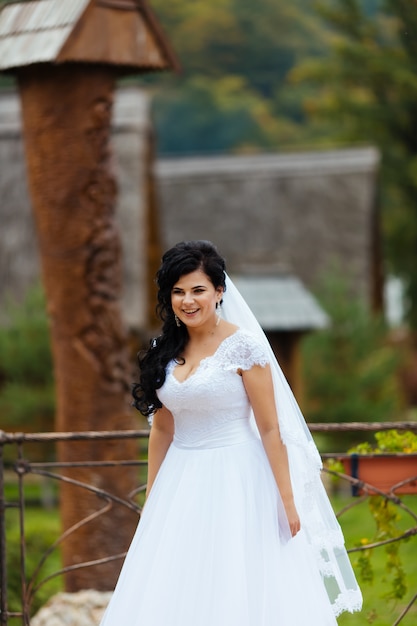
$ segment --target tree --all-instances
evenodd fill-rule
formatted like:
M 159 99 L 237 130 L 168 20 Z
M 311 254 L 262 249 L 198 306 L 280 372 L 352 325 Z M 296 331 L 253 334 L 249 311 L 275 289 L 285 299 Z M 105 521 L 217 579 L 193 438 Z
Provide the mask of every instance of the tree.
M 279 143 L 279 137 L 288 142 L 293 140 L 298 130 L 297 125 L 289 120 L 285 121 L 275 116 L 270 101 L 262 97 L 250 88 L 246 80 L 240 76 L 227 76 L 214 80 L 201 76 L 196 76 L 187 80 L 182 90 L 173 85 L 157 96 L 155 102 L 155 119 L 158 131 L 158 149 L 161 154 L 181 154 L 255 151 L 273 148 Z
M 337 130 L 334 138 L 341 141 L 374 143 L 380 148 L 383 156 L 382 171 L 383 231 L 389 270 L 405 279 L 408 298 L 408 319 L 412 328 L 417 329 L 417 206 L 415 202 L 417 190 L 417 72 L 417 3 L 413 0 L 376 0 L 365 2 L 354 0 L 334 0 L 321 6 L 320 11 L 331 29 L 327 39 L 329 53 L 323 58 L 301 63 L 291 74 L 294 81 L 308 81 L 318 87 L 317 95 L 306 102 L 307 109 L 312 116 L 333 121 Z
M 5 311 L 5 321 L 0 327 L 0 418 L 3 429 L 23 431 L 30 430 L 52 430 L 55 416 L 55 401 L 52 358 L 50 347 L 48 322 L 42 290 L 38 287 L 33 287 L 27 294 L 21 306 L 13 301 L 9 301 Z
M 308 0 L 297 0 L 291 4 L 267 0 L 216 0 L 212 2 L 175 0 L 168 3 L 161 0 L 154 0 L 152 5 L 169 35 L 182 64 L 181 76 L 168 77 L 155 88 L 155 118 L 158 132 L 160 153 L 237 152 L 271 149 L 304 141 L 300 126 L 305 118 L 301 103 L 306 87 L 286 84 L 287 73 L 301 57 L 322 52 L 321 35 L 317 19 Z
M 396 348 L 389 344 L 386 327 L 382 319 L 375 318 L 359 299 L 352 297 L 348 282 L 339 271 L 333 271 L 324 278 L 317 295 L 323 307 L 330 315 L 331 325 L 326 329 L 311 335 L 303 341 L 303 355 L 305 390 L 304 412 L 308 421 L 317 422 L 387 421 L 397 419 L 404 403 L 398 372 L 402 357 Z M 356 441 L 355 436 L 344 433 L 332 435 L 330 444 L 340 450 L 345 450 Z

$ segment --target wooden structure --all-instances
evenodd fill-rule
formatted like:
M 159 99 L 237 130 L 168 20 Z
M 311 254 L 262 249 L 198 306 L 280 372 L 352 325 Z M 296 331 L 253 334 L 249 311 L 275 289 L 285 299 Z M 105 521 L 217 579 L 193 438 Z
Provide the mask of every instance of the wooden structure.
M 50 317 L 57 392 L 57 429 L 63 431 L 130 429 L 132 424 L 129 408 L 130 366 L 127 352 L 126 333 L 120 310 L 121 273 L 121 249 L 114 219 L 114 209 L 117 187 L 112 168 L 110 129 L 114 91 L 117 78 L 125 74 L 176 68 L 176 62 L 168 44 L 144 0 L 42 0 L 35 2 L 7 4 L 0 14 L 0 69 L 16 74 L 21 99 L 29 189 L 38 233 L 42 271 Z M 63 544 L 64 567 L 107 556 L 111 545 L 111 553 L 127 549 L 137 518 L 126 510 L 83 526 Z M 72 469 L 71 478 L 117 493 L 127 493 L 137 480 L 129 470 L 117 472 Z M 90 587 L 108 589 L 113 587 L 120 568 L 120 560 L 106 565 L 105 571 L 93 567 L 66 574 L 66 586 L 69 591 Z M 70 485 L 64 485 L 61 493 L 64 528 L 69 528 L 81 517 L 93 516 L 100 505 L 95 496 L 81 495 Z M 122 442 L 110 446 L 79 443 L 77 459 L 67 459 L 65 443 L 59 449 L 59 461 L 98 461 L 132 457 L 134 450 Z
M 23 68 L 41 64 L 52 66 L 70 63 L 99 64 L 115 70 L 117 74 L 172 69 L 177 69 L 177 63 L 168 43 L 145 0 L 39 0 L 5 5 L 1 13 L 0 34 L 0 70 L 5 71 L 15 70 L 21 72 Z
M 379 232 L 378 179 L 380 155 L 374 147 L 344 149 L 281 154 L 237 155 L 161 159 L 157 164 L 162 229 L 165 248 L 182 239 L 204 238 L 214 241 L 226 259 L 229 273 L 236 275 L 263 275 L 266 268 L 268 274 L 297 276 L 308 289 L 314 290 L 321 276 L 336 265 L 351 283 L 352 290 L 369 308 L 380 310 L 382 305 L 382 263 Z
M 161 244 L 153 191 L 154 183 L 152 158 L 147 156 L 152 150 L 153 135 L 151 113 L 151 96 L 140 84 L 119 85 L 114 96 L 111 135 L 113 168 L 118 187 L 115 210 L 115 220 L 120 233 L 123 257 L 122 314 L 132 338 L 146 338 L 150 315 L 155 318 L 156 292 L 154 282 L 151 286 L 153 302 L 146 295 L 145 285 L 149 276 L 154 277 L 161 258 Z M 2 199 L 0 206 L 0 277 L 0 325 L 6 320 L 5 311 L 9 297 L 18 302 L 22 302 L 30 288 L 40 280 L 40 266 L 35 225 L 28 191 L 24 152 L 24 137 L 21 122 L 21 109 L 19 95 L 14 89 L 0 92 L 0 195 Z
M 298 402 L 302 405 L 303 395 L 303 386 L 301 368 L 300 342 L 303 336 L 308 332 L 325 328 L 330 324 L 330 319 L 320 306 L 314 297 L 305 287 L 299 279 L 293 276 L 285 274 L 279 275 L 262 275 L 258 273 L 254 275 L 242 275 L 232 276 L 236 285 L 255 315 L 258 321 L 267 335 L 276 356 Z

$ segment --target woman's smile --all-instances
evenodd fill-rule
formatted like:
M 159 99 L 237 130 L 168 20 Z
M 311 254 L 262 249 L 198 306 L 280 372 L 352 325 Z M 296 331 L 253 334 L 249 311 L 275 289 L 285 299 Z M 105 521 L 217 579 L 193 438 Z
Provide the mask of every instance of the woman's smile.
M 177 283 L 173 286 L 171 296 L 171 304 L 174 313 L 183 324 L 199 327 L 205 325 L 212 326 L 216 319 L 216 306 L 220 301 L 222 296 L 223 290 L 214 287 L 209 277 L 201 270 L 200 269 L 180 277 Z

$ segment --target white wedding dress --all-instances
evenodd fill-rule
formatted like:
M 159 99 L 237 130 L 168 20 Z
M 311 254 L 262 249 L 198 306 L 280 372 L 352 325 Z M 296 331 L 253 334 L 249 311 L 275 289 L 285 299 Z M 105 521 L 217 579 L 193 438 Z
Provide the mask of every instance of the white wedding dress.
M 222 342 L 214 355 L 203 360 L 197 370 L 182 383 L 175 378 L 175 361 L 168 366 L 166 381 L 158 393 L 160 400 L 174 415 L 175 435 L 152 488 L 113 595 L 100 626 L 307 626 L 335 626 L 335 613 L 360 607 L 361 598 L 354 576 L 330 589 L 317 564 L 317 558 L 304 530 L 291 539 L 280 496 L 261 442 L 251 423 L 251 411 L 239 369 L 246 370 L 257 364 L 265 366 L 269 358 L 261 343 L 248 331 L 238 330 Z

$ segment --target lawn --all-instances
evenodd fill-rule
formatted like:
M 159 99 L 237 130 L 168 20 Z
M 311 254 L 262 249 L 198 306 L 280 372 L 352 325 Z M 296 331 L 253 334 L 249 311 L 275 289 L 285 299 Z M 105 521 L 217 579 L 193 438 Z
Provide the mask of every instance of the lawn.
M 371 558 L 374 571 L 374 579 L 372 584 L 360 581 L 364 599 L 364 607 L 362 612 L 358 614 L 344 614 L 338 619 L 339 626 L 363 626 L 367 624 L 373 624 L 377 626 L 392 626 L 410 600 L 417 592 L 417 538 L 415 536 L 400 544 L 400 554 L 406 576 L 407 592 L 402 600 L 388 600 L 387 595 L 392 589 L 391 581 L 392 577 L 386 570 L 387 559 L 384 546 L 373 550 Z M 339 520 L 344 532 L 347 546 L 351 547 L 361 542 L 362 539 L 373 539 L 375 531 L 375 523 L 369 512 L 368 503 L 364 502 L 341 516 Z M 408 614 L 401 622 L 401 626 L 415 626 L 417 622 L 417 604 L 415 604 Z M 348 496 L 331 498 L 336 511 L 341 510 L 343 506 L 352 502 L 352 498 Z M 403 530 L 414 526 L 413 520 L 406 513 L 400 512 L 401 518 L 398 523 Z M 417 496 L 406 496 L 402 499 L 413 511 L 417 513 Z M 350 557 L 356 572 L 359 553 L 352 553 Z

